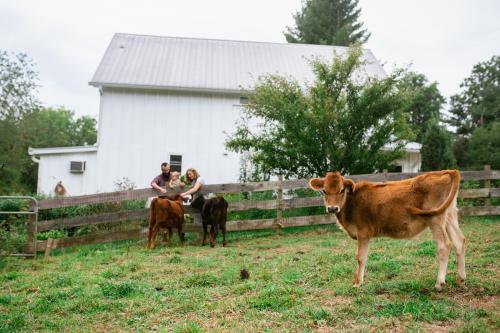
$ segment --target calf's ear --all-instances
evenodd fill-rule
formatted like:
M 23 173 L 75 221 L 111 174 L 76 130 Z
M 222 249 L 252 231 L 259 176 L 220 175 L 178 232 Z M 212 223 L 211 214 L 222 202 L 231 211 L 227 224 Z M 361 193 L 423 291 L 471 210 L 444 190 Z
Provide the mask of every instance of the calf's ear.
M 354 181 L 350 179 L 344 179 L 343 183 L 345 188 L 346 187 L 349 188 L 351 192 L 354 192 L 356 187 L 356 185 Z
M 309 181 L 309 185 L 312 189 L 316 190 L 320 190 L 323 189 L 324 185 L 324 179 L 320 178 L 314 178 Z

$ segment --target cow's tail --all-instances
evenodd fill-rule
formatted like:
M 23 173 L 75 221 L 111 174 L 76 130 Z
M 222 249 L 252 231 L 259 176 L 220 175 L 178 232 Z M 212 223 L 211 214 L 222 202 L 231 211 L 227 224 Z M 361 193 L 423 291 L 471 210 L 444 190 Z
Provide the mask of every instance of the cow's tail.
M 149 225 L 151 229 L 155 224 L 156 220 L 156 203 L 158 199 L 156 198 L 154 198 L 151 202 L 150 206 L 149 215 Z
M 450 205 L 455 198 L 460 184 L 460 172 L 457 170 L 449 170 L 445 173 L 450 175 L 452 182 L 452 186 L 449 194 L 445 202 L 439 207 L 435 209 L 428 210 L 424 210 L 414 207 L 408 208 L 408 212 L 415 215 L 426 215 L 431 216 L 438 215 L 444 212 Z

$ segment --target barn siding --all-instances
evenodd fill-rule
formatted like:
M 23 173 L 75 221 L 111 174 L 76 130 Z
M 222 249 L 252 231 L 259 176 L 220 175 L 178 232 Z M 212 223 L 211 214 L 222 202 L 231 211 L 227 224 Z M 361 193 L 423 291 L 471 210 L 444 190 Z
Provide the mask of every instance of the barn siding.
M 79 178 L 87 184 L 75 183 L 70 176 L 64 174 L 57 164 L 63 165 L 63 159 L 77 158 L 77 155 L 45 155 L 40 163 L 39 184 L 39 192 L 50 193 L 56 184 L 46 179 L 59 174 L 64 183 L 68 182 L 68 189 L 72 195 L 111 191 L 115 190 L 115 182 L 123 177 L 127 177 L 140 188 L 147 187 L 152 178 L 159 172 L 161 162 L 168 161 L 171 154 L 179 154 L 183 156 L 182 169 L 183 173 L 188 167 L 195 167 L 205 179 L 207 183 L 219 183 L 234 182 L 238 180 L 240 164 L 238 155 L 225 150 L 226 133 L 232 133 L 240 113 L 239 95 L 207 94 L 191 94 L 176 92 L 130 90 L 131 89 L 104 89 L 101 99 L 101 110 L 96 158 L 92 162 L 94 168 L 99 171 L 94 174 L 88 173 Z

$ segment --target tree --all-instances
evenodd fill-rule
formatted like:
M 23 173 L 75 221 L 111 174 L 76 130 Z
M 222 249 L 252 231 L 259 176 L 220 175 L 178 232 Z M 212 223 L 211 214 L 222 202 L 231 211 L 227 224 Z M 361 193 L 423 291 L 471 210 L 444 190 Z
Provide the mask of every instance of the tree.
M 273 75 L 261 77 L 250 97 L 236 131 L 225 143 L 229 150 L 248 154 L 253 164 L 265 174 L 282 175 L 286 177 L 308 177 L 314 175 L 322 175 L 328 171 L 339 170 L 345 173 L 364 173 L 387 168 L 392 161 L 402 156 L 402 149 L 407 139 L 411 139 L 411 133 L 407 125 L 406 98 L 396 87 L 398 72 L 382 80 L 373 79 L 362 82 L 352 79 L 354 73 L 362 64 L 360 47 L 350 48 L 346 57 L 335 57 L 331 63 L 324 63 L 315 59 L 311 63 L 316 79 L 312 85 L 303 87 L 294 79 Z M 381 150 L 387 144 L 391 144 L 395 148 L 389 151 Z
M 468 148 L 466 151 L 465 156 L 469 167 L 476 170 L 481 169 L 487 164 L 491 165 L 492 168 L 497 170 L 500 169 L 500 121 L 495 121 L 486 126 L 477 127 L 470 138 Z
M 500 56 L 493 56 L 490 60 L 476 64 L 473 69 L 471 75 L 465 79 L 460 86 L 463 91 L 451 97 L 450 118 L 446 121 L 456 128 L 457 137 L 454 144 L 453 149 L 459 166 L 463 168 L 481 168 L 485 164 L 497 165 L 498 154 L 491 150 L 500 146 L 499 137 L 494 133 L 494 129 L 498 129 L 497 123 L 500 122 Z M 486 145 L 481 148 L 481 144 Z
M 18 191 L 23 187 L 20 185 L 19 172 L 23 163 L 19 157 L 26 154 L 23 144 L 20 139 L 21 134 L 19 126 L 19 121 L 24 115 L 37 109 L 39 105 L 36 94 L 38 75 L 33 66 L 33 62 L 24 54 L 11 54 L 0 50 L 0 192 L 4 193 L 8 190 Z
M 464 79 L 460 86 L 463 91 L 451 97 L 451 105 L 450 110 L 451 116 L 448 122 L 455 127 L 458 135 L 470 135 L 478 127 L 485 126 L 494 121 L 500 120 L 500 56 L 493 56 L 489 61 L 481 62 L 475 65 L 470 76 Z
M 28 58 L 26 54 L 10 54 L 4 51 L 0 50 L 0 120 L 13 120 L 21 118 L 24 114 L 37 108 L 39 105 L 36 95 L 37 89 L 38 74 L 34 69 L 33 61 Z
M 427 78 L 422 74 L 410 71 L 406 71 L 398 84 L 399 89 L 404 90 L 409 96 L 410 102 L 408 105 L 409 121 L 411 129 L 416 134 L 415 141 L 421 143 L 422 143 L 426 132 L 431 123 L 441 120 L 440 110 L 446 100 L 441 94 L 437 86 L 437 82 L 429 83 Z
M 306 0 L 303 5 L 301 12 L 297 12 L 294 16 L 296 27 L 287 27 L 284 34 L 288 43 L 297 43 L 318 44 L 344 46 L 348 46 L 353 44 L 366 42 L 370 36 L 366 29 L 363 29 L 363 24 L 358 22 L 361 10 L 357 8 L 359 0 Z
M 95 143 L 97 138 L 96 121 L 93 117 L 85 116 L 75 118 L 74 112 L 62 107 L 56 109 L 48 107 L 38 110 L 24 116 L 20 124 L 23 131 L 24 140 L 32 146 L 40 148 L 90 145 Z
M 421 168 L 422 171 L 427 171 L 447 169 L 456 167 L 456 161 L 453 155 L 452 147 L 451 136 L 443 126 L 439 125 L 437 119 L 433 119 L 428 125 L 427 130 L 423 136 L 421 152 L 422 163 Z
M 57 109 L 51 108 L 44 108 L 32 112 L 25 115 L 20 122 L 21 140 L 23 147 L 23 154 L 17 157 L 23 161 L 21 168 L 21 182 L 27 188 L 32 191 L 36 190 L 37 176 L 37 165 L 33 163 L 27 154 L 28 146 L 40 148 L 51 147 L 63 147 L 72 146 L 91 145 L 95 143 L 97 139 L 96 121 L 94 118 L 87 116 L 76 118 L 73 112 L 62 107 Z

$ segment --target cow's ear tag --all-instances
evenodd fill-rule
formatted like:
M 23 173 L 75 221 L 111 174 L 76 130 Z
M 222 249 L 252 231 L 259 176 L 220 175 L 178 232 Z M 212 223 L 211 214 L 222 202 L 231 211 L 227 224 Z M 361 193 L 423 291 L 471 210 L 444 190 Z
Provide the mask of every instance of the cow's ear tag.
M 320 178 L 314 178 L 309 181 L 309 185 L 312 189 L 317 190 L 322 190 L 324 186 L 324 179 Z

